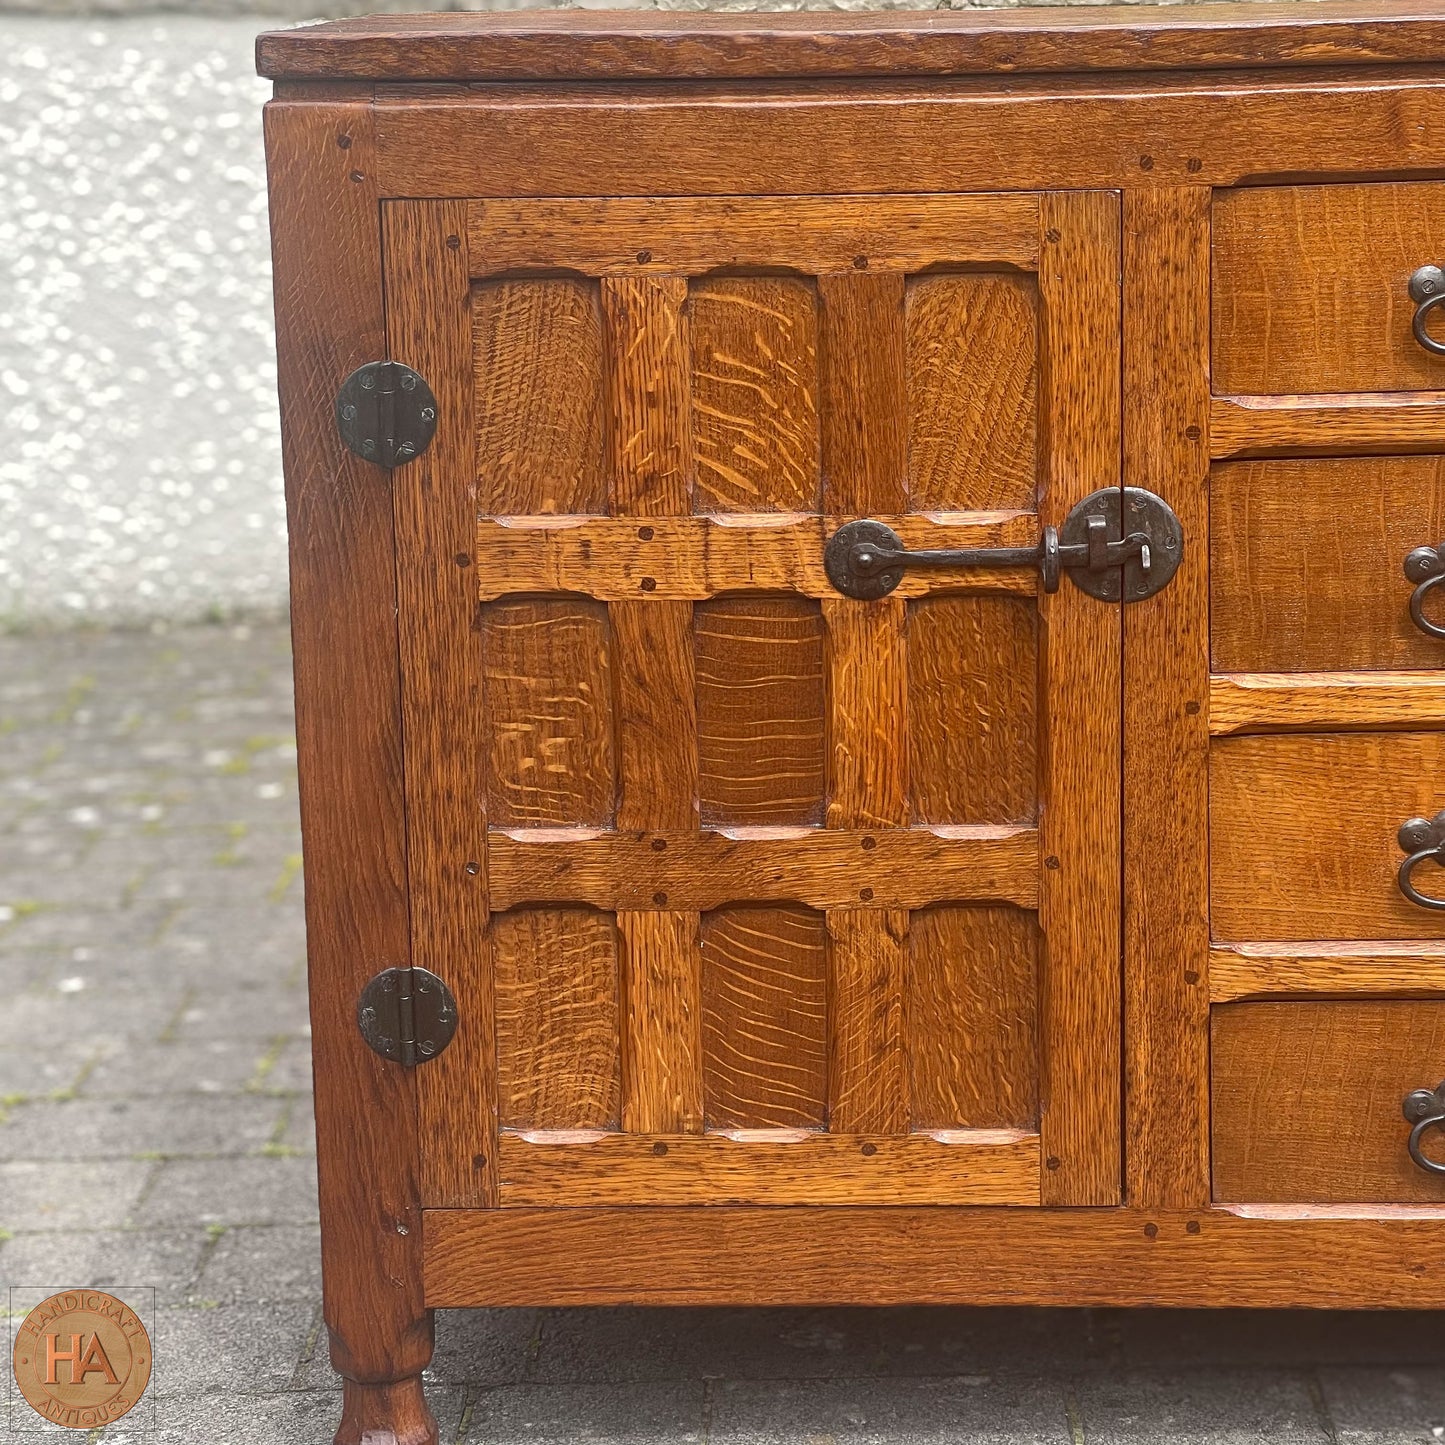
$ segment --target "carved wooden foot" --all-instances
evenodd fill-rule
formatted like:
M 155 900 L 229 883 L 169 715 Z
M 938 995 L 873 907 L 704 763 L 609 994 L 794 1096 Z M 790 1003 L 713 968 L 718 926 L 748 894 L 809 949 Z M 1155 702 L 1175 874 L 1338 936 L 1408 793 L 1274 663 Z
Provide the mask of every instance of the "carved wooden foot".
M 333 1445 L 438 1445 L 438 1427 L 425 1399 L 420 1375 L 389 1383 L 367 1384 L 344 1379 L 343 1416 Z

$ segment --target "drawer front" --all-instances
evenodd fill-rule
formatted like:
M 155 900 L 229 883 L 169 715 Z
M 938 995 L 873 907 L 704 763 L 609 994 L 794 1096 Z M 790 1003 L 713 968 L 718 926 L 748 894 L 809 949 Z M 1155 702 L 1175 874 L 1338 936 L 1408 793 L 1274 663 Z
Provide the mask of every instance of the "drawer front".
M 1215 1008 L 1212 1017 L 1212 1161 L 1214 1198 L 1220 1202 L 1445 1202 L 1445 1179 L 1412 1162 L 1408 1146 L 1412 1128 L 1401 1108 L 1406 1095 L 1418 1089 L 1434 1090 L 1445 1076 L 1445 1001 L 1327 1002 L 1247 1002 Z M 1425 1129 L 1418 1143 L 1425 1157 L 1445 1161 L 1445 1140 L 1437 1130 Z
M 1210 573 L 1212 666 L 1216 672 L 1270 672 L 1437 668 L 1445 665 L 1445 640 L 1428 635 L 1411 618 L 1412 585 L 1402 568 L 1407 555 L 1417 547 L 1438 544 L 1445 535 L 1445 457 L 1387 457 L 1332 460 L 1276 460 L 1215 465 L 1210 478 Z M 1422 601 L 1424 618 L 1445 625 L 1445 609 L 1437 595 Z
M 1445 807 L 1445 733 L 1352 733 L 1335 735 L 1281 734 L 1215 739 L 1210 753 L 1210 883 L 1212 936 L 1223 942 L 1329 939 L 1445 939 L 1445 913 L 1413 904 L 1401 894 L 1396 877 L 1404 856 L 1395 837 L 1402 822 L 1414 816 L 1432 816 Z M 1445 896 L 1445 870 L 1428 861 L 1416 868 L 1413 881 L 1423 892 Z
M 1264 394 L 1445 389 L 1445 357 L 1426 352 L 1411 333 L 1414 304 L 1407 293 L 1410 277 L 1421 265 L 1445 263 L 1445 183 L 1250 188 L 1218 194 L 1213 207 L 1213 380 L 1215 393 Z M 1435 334 L 1445 337 L 1445 326 L 1435 323 Z

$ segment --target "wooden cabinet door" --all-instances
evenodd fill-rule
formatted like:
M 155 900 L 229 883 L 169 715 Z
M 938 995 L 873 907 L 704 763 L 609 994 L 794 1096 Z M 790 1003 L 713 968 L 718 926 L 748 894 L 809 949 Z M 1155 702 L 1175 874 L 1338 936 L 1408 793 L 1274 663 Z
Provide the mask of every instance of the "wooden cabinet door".
M 453 1046 L 417 1071 L 427 1204 L 440 1207 L 765 1203 L 1111 1204 L 1120 1198 L 1120 611 L 1065 582 L 1044 596 L 1031 569 L 910 572 L 891 597 L 862 603 L 834 592 L 823 570 L 824 543 L 839 524 L 866 516 L 886 521 L 913 547 L 1028 545 L 1089 492 L 1119 484 L 1119 197 L 1100 192 L 1043 195 L 393 202 L 383 208 L 389 351 L 427 377 L 438 398 L 438 434 L 423 457 L 394 471 L 413 958 L 453 986 L 461 1019 Z

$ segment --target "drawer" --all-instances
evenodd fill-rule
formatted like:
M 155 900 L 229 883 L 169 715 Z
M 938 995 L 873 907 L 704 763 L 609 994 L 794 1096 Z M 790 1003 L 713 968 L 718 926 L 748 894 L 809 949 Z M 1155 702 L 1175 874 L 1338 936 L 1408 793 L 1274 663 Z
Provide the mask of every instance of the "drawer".
M 1445 807 L 1445 733 L 1351 733 L 1335 735 L 1283 734 L 1217 738 L 1211 746 L 1209 776 L 1211 930 L 1215 938 L 1227 942 L 1330 939 L 1432 939 L 1445 937 L 1445 914 L 1409 902 L 1400 892 L 1396 876 L 1403 858 L 1396 837 L 1400 824 L 1412 816 L 1431 816 Z M 1424 892 L 1445 896 L 1445 870 L 1428 861 L 1416 868 L 1413 881 Z
M 1215 1007 L 1211 1021 L 1212 1149 L 1213 1197 L 1219 1202 L 1445 1202 L 1445 1175 L 1432 1174 L 1412 1161 L 1408 1146 L 1412 1129 L 1401 1108 L 1406 1095 L 1418 1089 L 1434 1090 L 1445 1076 L 1445 1001 L 1324 1002 L 1256 1002 Z M 1445 1136 L 1432 1128 L 1423 1130 L 1418 1144 L 1425 1157 L 1445 1161 Z
M 1445 265 L 1445 182 L 1253 188 L 1218 193 L 1212 210 L 1213 384 L 1217 394 L 1302 393 L 1445 389 L 1445 357 L 1426 352 L 1411 334 L 1414 305 L 1407 291 L 1411 275 L 1423 264 Z M 1445 325 L 1435 323 L 1434 333 L 1445 338 Z
M 1431 669 L 1445 666 L 1445 640 L 1429 636 L 1412 621 L 1409 605 L 1413 588 L 1402 567 L 1410 551 L 1445 539 L 1445 457 L 1387 457 L 1337 460 L 1272 460 L 1215 465 L 1210 478 L 1211 659 L 1215 672 Z M 1423 616 L 1445 625 L 1445 598 L 1424 598 Z

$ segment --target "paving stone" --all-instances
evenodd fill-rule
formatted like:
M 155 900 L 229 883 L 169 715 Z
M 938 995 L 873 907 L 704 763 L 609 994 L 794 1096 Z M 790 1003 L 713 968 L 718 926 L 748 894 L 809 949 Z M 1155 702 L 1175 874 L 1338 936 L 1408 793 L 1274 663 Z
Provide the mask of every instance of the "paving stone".
M 1141 1310 L 1099 1310 L 1101 1341 L 1117 1361 L 1138 1368 L 1171 1368 L 1182 1358 L 1196 1366 L 1224 1366 L 1293 1368 L 1338 1364 L 1428 1364 L 1442 1361 L 1442 1349 L 1438 1336 L 1440 1314 L 1424 1311 L 1225 1310 Z
M 117 1228 L 125 1224 L 156 1166 L 146 1162 L 126 1160 L 76 1162 L 38 1161 L 0 1162 L 0 1227 L 10 1232 L 43 1229 Z
M 587 1441 L 627 1443 L 665 1441 L 673 1445 L 690 1445 L 704 1440 L 704 1386 L 702 1382 L 659 1382 L 628 1385 L 516 1385 L 478 1391 L 473 1398 L 472 1413 L 460 1445 L 494 1445 L 498 1442 L 525 1442 L 529 1445 L 567 1445 Z
M 44 1097 L 72 1087 L 97 1054 L 103 1053 L 101 1046 L 82 1043 L 59 1043 L 52 1049 L 41 1052 L 29 1047 L 12 1048 L 0 1046 L 0 1114 L 8 1112 L 12 1102 L 22 1097 Z
M 283 1147 L 307 1154 L 315 1154 L 317 1141 L 313 1097 L 309 1093 L 289 1100 L 286 1127 L 280 1141 Z
M 159 1311 L 153 1344 L 155 1355 L 155 1387 L 161 1401 L 241 1388 L 260 1393 L 288 1389 L 316 1317 L 320 1301 L 303 1301 L 236 1304 L 212 1307 L 164 1308 Z
M 185 1041 L 219 1038 L 271 1041 L 278 1033 L 285 1031 L 296 1018 L 306 1016 L 307 1000 L 305 989 L 298 984 L 288 987 L 266 986 L 258 982 L 251 985 L 244 984 L 204 990 L 179 1015 L 176 1037 Z
M 0 1286 L 37 1285 L 56 1289 L 83 1286 L 103 1288 L 136 1284 L 156 1289 L 159 1303 L 178 1304 L 184 1302 L 189 1284 L 212 1242 L 203 1230 L 192 1228 L 167 1231 L 100 1230 L 18 1234 L 0 1248 Z
M 271 1139 L 285 1102 L 260 1094 L 212 1097 L 180 1103 L 174 1098 L 82 1098 L 61 1102 L 34 1102 L 17 1107 L 0 1131 L 0 1157 L 37 1159 L 132 1158 L 139 1156 L 234 1155 L 257 1150 Z
M 1435 1316 L 1434 1364 L 1428 1368 L 1337 1367 L 1320 1373 L 1322 1395 L 1340 1445 L 1435 1445 L 1445 1438 L 1445 1371 L 1438 1339 L 1439 1315 Z
M 189 1094 L 241 1093 L 256 1076 L 272 1051 L 272 1044 L 251 1040 L 211 1039 L 199 1041 L 149 1043 L 108 1054 L 88 1075 L 80 1092 L 86 1097 L 156 1095 L 174 1098 Z
M 1091 1445 L 1139 1445 L 1166 1440 L 1171 1445 L 1290 1445 L 1326 1445 L 1331 1435 L 1316 1400 L 1312 1398 L 1305 1372 L 1222 1370 L 1204 1369 L 1158 1373 L 1133 1372 L 1080 1378 L 1075 1387 L 1085 1440 Z
M 712 1388 L 710 1445 L 846 1445 L 1015 1445 L 1068 1445 L 1070 1435 L 1064 1394 L 1060 1386 L 1019 1379 L 1003 1380 L 983 1376 L 944 1380 L 910 1378 L 840 1379 L 825 1381 L 722 1381 Z
M 226 1304 L 250 1301 L 290 1300 L 319 1301 L 321 1286 L 319 1228 L 314 1225 L 271 1225 L 227 1229 L 215 1243 L 195 1287 L 195 1297 Z M 470 1375 L 449 1373 L 446 1378 L 467 1381 Z
M 1087 1311 L 942 1308 L 866 1309 L 611 1309 L 550 1311 L 544 1322 L 538 1355 L 529 1379 L 561 1381 L 626 1381 L 705 1377 L 806 1379 L 900 1375 L 973 1375 L 1033 1369 L 1036 1360 L 1046 1357 L 1057 1370 L 1077 1370 L 1102 1362 Z
M 216 1442 L 220 1445 L 331 1445 L 341 1413 L 340 1388 L 323 1391 L 291 1391 L 269 1394 L 236 1391 L 161 1401 L 156 1410 L 156 1429 L 144 1432 L 126 1429 L 125 1419 L 109 1427 L 97 1437 L 108 1445 L 195 1445 L 199 1442 Z M 429 1404 L 438 1422 L 441 1440 L 447 1445 L 455 1439 L 465 1402 L 464 1391 L 433 1386 L 427 1390 Z
M 162 1165 L 142 1204 L 134 1212 L 133 1222 L 138 1228 L 196 1223 L 235 1225 L 314 1222 L 318 1215 L 315 1160 L 308 1157 L 265 1157 L 233 1159 L 168 1161 Z

